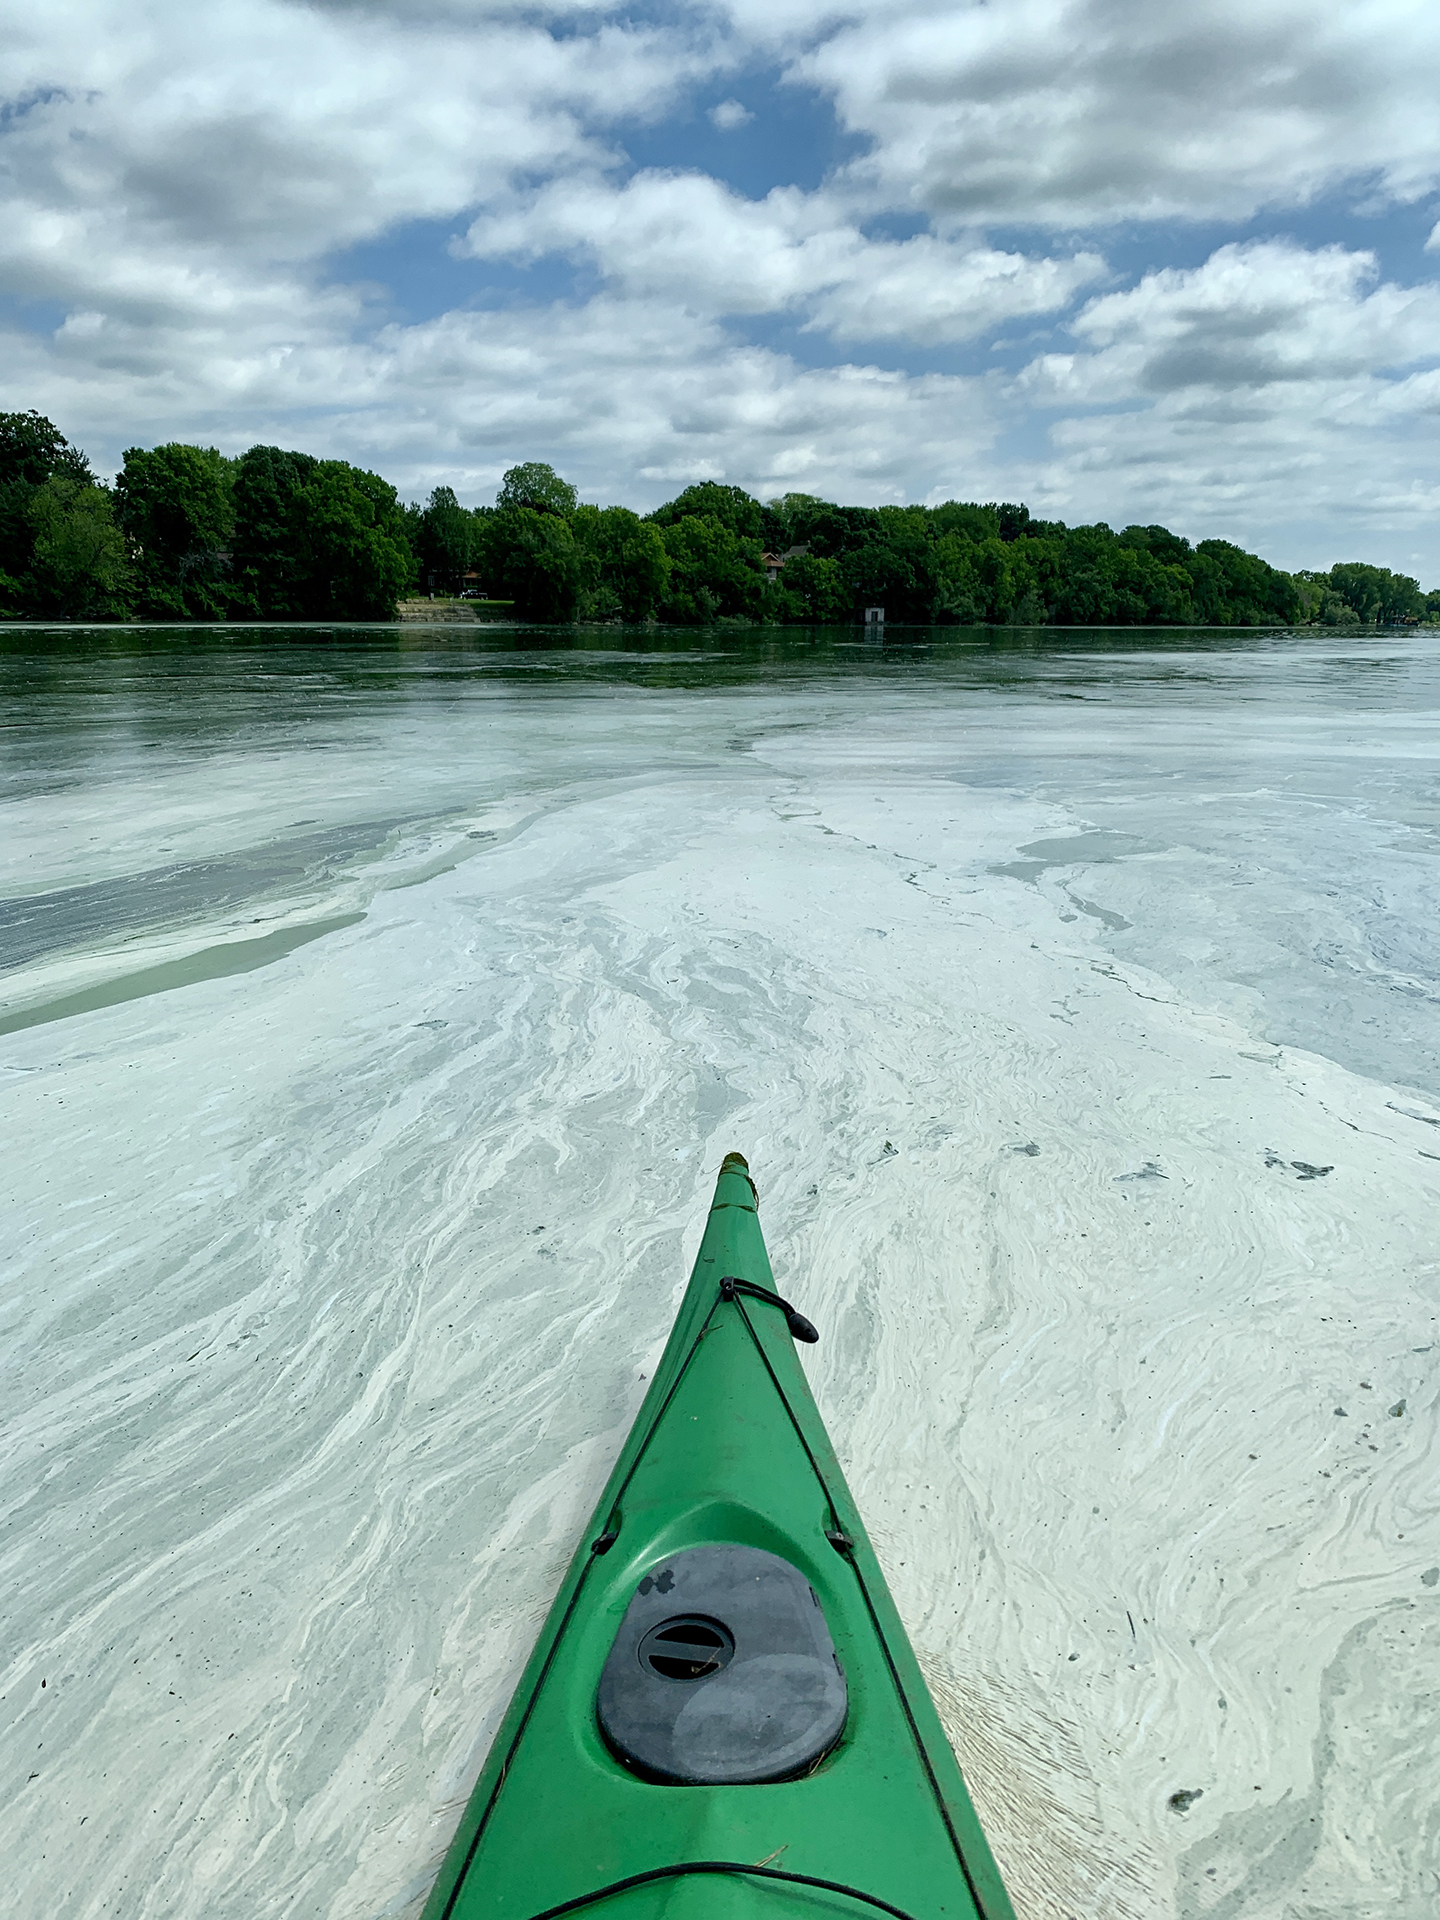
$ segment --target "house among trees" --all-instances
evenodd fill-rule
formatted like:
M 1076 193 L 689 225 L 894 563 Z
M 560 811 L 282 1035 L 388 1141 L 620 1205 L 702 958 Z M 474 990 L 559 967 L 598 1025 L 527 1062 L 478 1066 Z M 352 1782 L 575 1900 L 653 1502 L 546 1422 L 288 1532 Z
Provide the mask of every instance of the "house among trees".
M 808 545 L 793 545 L 780 554 L 767 551 L 762 554 L 762 562 L 768 580 L 773 583 L 779 580 L 788 562 L 809 553 Z

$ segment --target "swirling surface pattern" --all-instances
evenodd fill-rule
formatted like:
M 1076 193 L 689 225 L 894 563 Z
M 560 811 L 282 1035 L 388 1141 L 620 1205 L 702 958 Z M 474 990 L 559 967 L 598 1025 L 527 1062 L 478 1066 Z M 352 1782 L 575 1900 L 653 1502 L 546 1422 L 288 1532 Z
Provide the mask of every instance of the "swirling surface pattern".
M 1435 729 L 1439 678 L 1422 642 L 1304 643 L 907 665 L 833 658 L 810 674 L 703 661 L 449 655 L 437 635 L 376 667 L 366 641 L 84 659 L 14 681 L 4 801 L 0 1085 L 5 1110 L 2 1862 L 17 1913 L 133 1920 L 413 1915 L 670 1324 L 722 1152 L 750 1156 L 779 1285 L 823 1330 L 805 1364 L 1025 1920 L 1420 1920 L 1440 1883 L 1435 1681 L 1440 1655 L 1440 1314 Z

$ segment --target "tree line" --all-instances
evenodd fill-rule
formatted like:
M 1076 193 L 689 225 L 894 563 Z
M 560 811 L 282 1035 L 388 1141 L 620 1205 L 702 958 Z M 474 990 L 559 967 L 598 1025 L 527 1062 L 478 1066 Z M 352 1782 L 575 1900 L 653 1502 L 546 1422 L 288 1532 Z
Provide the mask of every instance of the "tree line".
M 466 592 L 510 602 L 520 617 L 541 622 L 845 623 L 880 605 L 888 623 L 1237 626 L 1440 623 L 1440 592 L 1422 594 L 1415 579 L 1360 562 L 1289 574 L 1225 540 L 1190 542 L 1160 526 L 1079 526 L 1033 518 L 1023 505 L 950 501 L 936 507 L 846 507 L 798 492 L 763 503 L 736 486 L 699 482 L 650 514 L 580 503 L 576 491 L 545 463 L 523 463 L 506 473 L 494 508 L 463 509 L 450 487 L 435 488 L 426 504 L 405 503 L 381 476 L 341 461 L 259 445 L 236 457 L 182 443 L 127 450 L 114 485 L 105 485 L 54 424 L 36 412 L 0 414 L 0 618 L 334 621 L 391 619 L 407 594 Z

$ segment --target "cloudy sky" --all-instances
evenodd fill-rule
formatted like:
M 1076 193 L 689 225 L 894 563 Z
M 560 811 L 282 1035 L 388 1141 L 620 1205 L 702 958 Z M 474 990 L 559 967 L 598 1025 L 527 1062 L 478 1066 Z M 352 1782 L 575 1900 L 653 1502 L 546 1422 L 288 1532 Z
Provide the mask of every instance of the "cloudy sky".
M 721 0 L 712 5 L 596 0 L 221 0 L 0 0 L 0 407 L 38 406 L 109 471 L 125 446 L 181 437 L 236 451 L 263 439 L 375 466 L 412 498 L 442 480 L 481 503 L 516 460 L 549 459 L 591 499 L 651 506 L 698 477 L 867 502 L 1009 497 L 1072 521 L 1163 521 L 1194 537 L 1229 536 L 1290 567 L 1366 557 L 1440 583 L 1440 10 L 1431 0 Z

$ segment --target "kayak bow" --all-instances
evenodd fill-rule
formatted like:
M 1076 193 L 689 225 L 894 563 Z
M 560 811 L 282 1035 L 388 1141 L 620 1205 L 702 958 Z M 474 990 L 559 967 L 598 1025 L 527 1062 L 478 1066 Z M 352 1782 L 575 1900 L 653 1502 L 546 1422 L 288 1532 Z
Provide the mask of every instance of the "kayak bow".
M 878 1912 L 913 1920 L 1015 1920 L 997 1869 L 799 1364 L 793 1343 L 817 1338 L 813 1326 L 775 1292 L 746 1161 L 736 1153 L 725 1159 L 696 1264 L 664 1356 L 507 1712 L 425 1909 L 423 1920 L 549 1920 L 602 1908 L 619 1920 L 785 1920 L 803 1911 L 832 1920 Z

